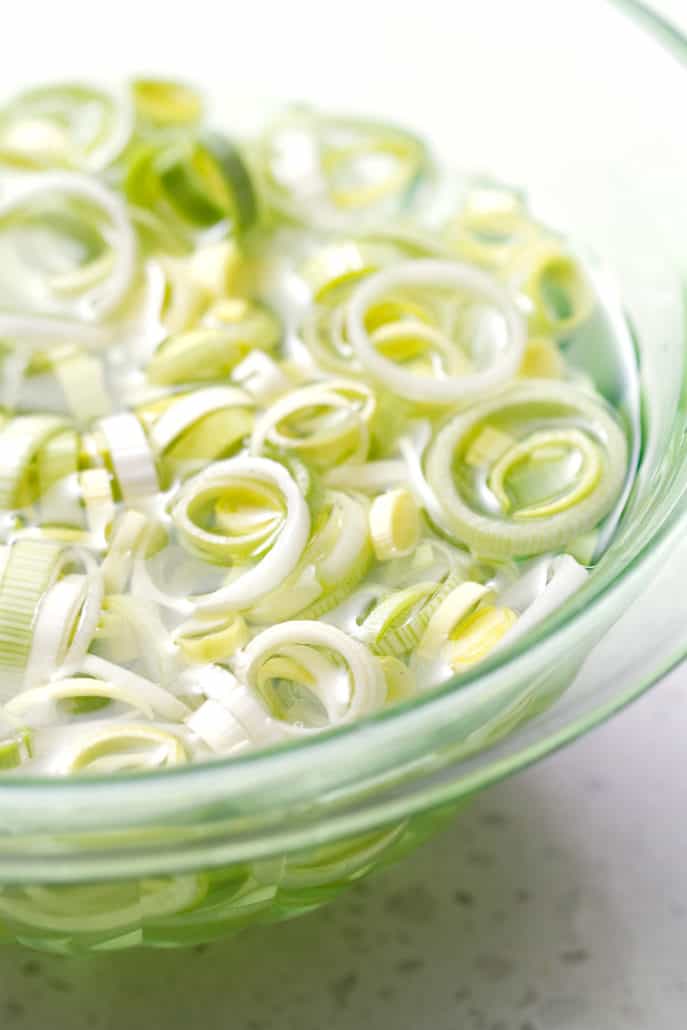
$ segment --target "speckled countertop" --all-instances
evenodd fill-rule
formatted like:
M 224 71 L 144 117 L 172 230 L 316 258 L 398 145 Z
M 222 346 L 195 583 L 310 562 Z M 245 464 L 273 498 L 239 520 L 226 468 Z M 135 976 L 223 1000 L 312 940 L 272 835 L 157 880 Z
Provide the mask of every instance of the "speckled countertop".
M 281 926 L 253 929 L 225 943 L 178 952 L 116 953 L 87 960 L 69 960 L 11 948 L 0 949 L 0 1027 L 4 1030 L 344 1030 L 387 1030 L 682 1030 L 687 1024 L 687 841 L 685 757 L 687 734 L 687 667 L 672 676 L 631 709 L 574 746 L 480 796 L 446 832 L 396 868 L 368 881 L 324 910 Z

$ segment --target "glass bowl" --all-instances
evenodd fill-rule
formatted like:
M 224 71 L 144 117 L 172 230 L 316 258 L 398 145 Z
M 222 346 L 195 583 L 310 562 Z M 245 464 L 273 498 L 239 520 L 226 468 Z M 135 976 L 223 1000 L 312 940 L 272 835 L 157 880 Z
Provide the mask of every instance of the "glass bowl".
M 687 205 L 681 203 L 687 174 L 687 146 L 674 124 L 675 99 L 686 86 L 684 66 L 664 51 L 660 39 L 684 59 L 687 43 L 634 3 L 483 0 L 475 4 L 433 0 L 417 5 L 352 0 L 333 26 L 325 4 L 245 5 L 226 31 L 247 41 L 227 54 L 227 32 L 207 33 L 218 15 L 209 0 L 196 0 L 192 24 L 167 12 L 163 27 L 157 24 L 155 6 L 140 5 L 134 32 L 112 5 L 102 9 L 86 54 L 77 33 L 63 33 L 62 8 L 48 11 L 38 39 L 27 12 L 13 21 L 18 53 L 31 53 L 21 77 L 122 76 L 150 68 L 150 45 L 164 27 L 165 58 L 153 71 L 200 80 L 220 99 L 222 123 L 240 130 L 252 127 L 256 105 L 246 97 L 308 97 L 324 107 L 386 115 L 426 134 L 449 163 L 527 187 L 534 212 L 592 251 L 611 269 L 632 326 L 641 367 L 644 443 L 640 472 L 619 532 L 587 587 L 530 638 L 500 653 L 471 674 L 389 712 L 309 741 L 229 761 L 120 778 L 4 779 L 0 785 L 0 933 L 30 946 L 65 953 L 143 945 L 168 947 L 214 939 L 254 921 L 286 919 L 322 904 L 357 879 L 397 858 L 440 827 L 476 791 L 559 747 L 614 713 L 660 678 L 687 652 L 687 628 L 680 600 L 687 568 L 687 466 L 682 269 L 687 233 Z M 10 61 L 0 72 L 0 86 L 19 85 Z M 71 4 L 83 20 L 92 17 L 92 7 Z

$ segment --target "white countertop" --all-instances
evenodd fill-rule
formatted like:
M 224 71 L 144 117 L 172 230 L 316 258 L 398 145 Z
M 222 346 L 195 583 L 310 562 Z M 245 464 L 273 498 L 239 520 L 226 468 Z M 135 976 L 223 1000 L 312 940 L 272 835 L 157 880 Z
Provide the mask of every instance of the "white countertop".
M 687 1020 L 687 925 L 685 741 L 687 737 L 687 668 L 681 669 L 625 713 L 565 751 L 479 796 L 449 830 L 392 870 L 368 881 L 323 910 L 283 925 L 253 929 L 225 943 L 183 951 L 114 953 L 90 959 L 67 960 L 9 947 L 0 948 L 0 1027 L 4 1030 L 356 1030 L 582 1030 L 683 1030 Z

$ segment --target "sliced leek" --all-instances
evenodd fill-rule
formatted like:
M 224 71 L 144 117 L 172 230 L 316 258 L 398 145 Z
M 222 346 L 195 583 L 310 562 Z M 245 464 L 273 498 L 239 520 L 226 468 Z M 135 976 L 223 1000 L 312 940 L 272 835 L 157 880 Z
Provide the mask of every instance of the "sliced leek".
M 241 300 L 223 305 L 221 317 L 214 326 L 194 329 L 163 340 L 148 365 L 147 374 L 151 382 L 160 385 L 170 385 L 210 381 L 224 378 L 243 360 L 257 349 L 268 351 L 274 349 L 279 342 L 281 330 L 278 320 L 268 310 Z
M 36 88 L 17 95 L 0 112 L 0 162 L 31 168 L 69 167 L 94 172 L 99 172 L 117 158 L 129 140 L 133 126 L 133 113 L 127 96 L 114 94 L 89 84 L 66 83 Z
M 137 78 L 130 84 L 137 118 L 156 129 L 186 126 L 196 123 L 203 114 L 203 101 L 197 90 L 187 84 L 171 80 Z
M 281 452 L 293 453 L 316 466 L 365 461 L 370 447 L 370 427 L 377 405 L 374 393 L 370 388 L 349 380 L 336 379 L 303 387 L 275 401 L 257 422 L 251 441 L 251 448 L 255 454 L 262 453 L 268 443 Z
M 208 126 L 202 92 L 176 79 L 134 78 L 121 93 L 85 84 L 60 84 L 24 91 L 0 109 L 0 164 L 6 171 L 0 206 L 0 765 L 10 776 L 136 773 L 247 753 L 315 735 L 409 700 L 503 651 L 556 612 L 587 580 L 629 493 L 634 447 L 625 423 L 596 390 L 606 316 L 596 313 L 596 281 L 573 249 L 533 217 L 523 194 L 495 182 L 459 179 L 434 166 L 422 140 L 398 127 L 299 108 L 277 117 L 257 140 L 236 140 L 227 125 Z M 0 899 L 9 917 L 33 923 L 47 904 L 55 931 L 75 928 L 56 894 L 32 887 L 24 900 Z M 89 887 L 103 911 L 89 926 L 114 925 L 111 895 Z M 114 919 L 122 933 L 96 946 L 110 949 L 127 940 L 133 904 Z M 202 886 L 190 882 L 179 887 L 179 904 L 192 904 Z M 162 887 L 162 908 L 177 897 L 177 889 Z
M 607 514 L 619 495 L 625 479 L 627 463 L 627 441 L 615 417 L 593 395 L 566 384 L 536 380 L 519 383 L 450 420 L 437 435 L 430 448 L 426 464 L 426 475 L 450 532 L 480 554 L 494 557 L 532 555 L 563 546 L 568 540 L 593 528 Z M 474 452 L 474 441 L 493 425 L 502 433 L 505 426 L 518 439 L 489 456 L 483 466 L 471 467 L 464 458 Z
M 188 550 L 212 562 L 229 564 L 245 556 L 249 563 L 238 567 L 237 577 L 215 591 L 195 596 L 191 600 L 199 612 L 226 609 L 243 610 L 276 587 L 295 567 L 307 542 L 310 526 L 310 517 L 307 505 L 296 483 L 283 466 L 263 458 L 240 457 L 214 464 L 188 482 L 179 494 L 172 512 L 172 518 L 181 542 Z M 220 525 L 207 522 L 208 511 L 219 506 Z
M 521 361 L 525 342 L 524 324 L 512 296 L 487 274 L 469 265 L 426 259 L 401 263 L 368 278 L 353 293 L 347 311 L 348 338 L 355 354 L 368 373 L 399 396 L 418 403 L 453 405 L 473 400 L 504 383 L 515 374 Z M 469 369 L 463 374 L 417 375 L 385 355 L 381 346 L 380 329 L 370 330 L 370 317 L 379 303 L 393 291 L 422 287 L 449 292 L 449 296 L 467 295 L 478 309 L 487 309 L 500 318 L 493 351 L 483 368 Z M 403 317 L 386 325 L 387 333 L 390 326 L 399 340 L 424 338 L 428 344 L 436 343 L 452 357 L 456 348 L 444 330 L 433 330 L 417 320 L 409 320 Z
M 293 110 L 274 124 L 261 141 L 260 155 L 264 189 L 271 205 L 286 216 L 319 228 L 338 229 L 369 223 L 383 212 L 397 213 L 409 199 L 414 188 L 427 172 L 428 160 L 425 148 L 417 138 L 401 130 L 367 121 L 330 117 L 302 108 Z

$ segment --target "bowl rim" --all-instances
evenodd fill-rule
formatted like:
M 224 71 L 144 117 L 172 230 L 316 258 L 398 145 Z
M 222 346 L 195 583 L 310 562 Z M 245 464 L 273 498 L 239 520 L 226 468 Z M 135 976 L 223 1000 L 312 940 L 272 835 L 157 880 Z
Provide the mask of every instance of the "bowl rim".
M 292 755 L 306 753 L 314 758 L 340 747 L 363 729 L 375 736 L 386 732 L 387 727 L 410 723 L 419 711 L 428 713 L 437 708 L 452 694 L 480 686 L 486 678 L 507 668 L 516 671 L 525 657 L 532 657 L 542 646 L 558 640 L 571 625 L 581 626 L 593 623 L 600 605 L 615 597 L 650 566 L 652 557 L 687 527 L 687 510 L 680 510 L 681 494 L 651 537 L 616 575 L 591 581 L 561 613 L 554 614 L 542 625 L 479 665 L 476 670 L 452 677 L 434 690 L 362 719 L 302 740 L 296 740 L 237 756 L 213 759 L 154 771 L 62 777 L 48 776 L 13 776 L 0 780 L 0 810 L 32 795 L 50 799 L 63 792 L 65 800 L 76 805 L 102 806 L 103 810 L 122 807 L 125 793 L 149 794 L 162 784 L 193 784 L 193 795 L 200 801 L 209 785 L 224 779 L 230 795 L 230 772 L 246 769 L 270 770 L 279 781 L 285 777 L 285 765 Z M 651 670 L 647 677 L 605 703 L 591 709 L 552 734 L 480 770 L 479 775 L 467 776 L 468 791 L 494 782 L 556 750 L 606 720 L 645 692 L 687 656 L 687 632 L 684 640 L 673 653 Z M 683 64 L 687 64 L 687 39 L 678 28 L 638 0 L 608 0 L 674 53 Z M 435 790 L 430 801 L 401 802 L 403 814 L 442 801 Z M 678 407 L 672 429 L 681 413 Z

